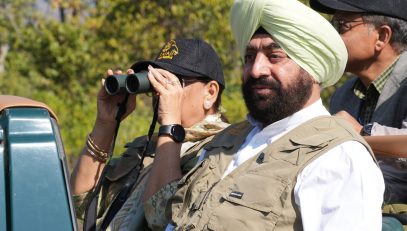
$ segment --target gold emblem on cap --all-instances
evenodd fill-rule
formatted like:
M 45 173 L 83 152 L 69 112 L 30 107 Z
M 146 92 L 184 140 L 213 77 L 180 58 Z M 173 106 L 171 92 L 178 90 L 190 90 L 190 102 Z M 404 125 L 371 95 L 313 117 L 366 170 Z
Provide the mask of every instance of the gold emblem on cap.
M 159 55 L 158 59 L 171 59 L 176 55 L 179 53 L 177 45 L 175 41 L 174 40 L 170 40 L 170 41 L 166 43 L 166 44 L 161 51 L 160 55 Z

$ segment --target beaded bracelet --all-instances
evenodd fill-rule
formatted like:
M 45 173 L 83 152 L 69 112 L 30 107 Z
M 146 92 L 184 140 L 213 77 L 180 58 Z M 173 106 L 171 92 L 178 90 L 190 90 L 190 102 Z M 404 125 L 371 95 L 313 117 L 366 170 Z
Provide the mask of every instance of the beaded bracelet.
M 90 133 L 87 137 L 86 144 L 86 148 L 90 156 L 91 156 L 100 162 L 105 163 L 107 160 L 109 156 L 109 153 L 106 151 L 102 149 L 97 145 L 94 142 L 91 137 L 91 135 Z

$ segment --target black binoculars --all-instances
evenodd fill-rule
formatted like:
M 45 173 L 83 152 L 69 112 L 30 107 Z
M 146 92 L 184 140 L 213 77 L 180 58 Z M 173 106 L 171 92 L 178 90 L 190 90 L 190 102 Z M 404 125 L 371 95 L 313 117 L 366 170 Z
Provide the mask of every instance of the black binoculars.
M 106 78 L 104 85 L 105 89 L 109 95 L 113 95 L 125 93 L 134 94 L 153 92 L 147 74 L 149 73 L 146 71 L 136 73 L 127 75 L 111 75 Z

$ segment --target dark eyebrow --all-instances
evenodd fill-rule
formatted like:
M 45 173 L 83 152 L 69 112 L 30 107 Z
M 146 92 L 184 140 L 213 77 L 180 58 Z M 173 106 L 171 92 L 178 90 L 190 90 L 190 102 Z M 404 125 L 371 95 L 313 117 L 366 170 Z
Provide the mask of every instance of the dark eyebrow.
M 266 46 L 265 45 L 265 49 L 271 49 L 272 50 L 277 49 L 281 49 L 281 45 L 280 47 L 277 43 L 272 43 L 270 44 Z
M 270 50 L 283 49 L 278 44 L 273 42 L 274 43 L 267 44 L 269 45 L 263 46 L 264 51 L 265 50 Z M 250 51 L 254 51 L 258 50 L 258 48 L 250 45 L 249 44 L 246 48 L 246 52 Z

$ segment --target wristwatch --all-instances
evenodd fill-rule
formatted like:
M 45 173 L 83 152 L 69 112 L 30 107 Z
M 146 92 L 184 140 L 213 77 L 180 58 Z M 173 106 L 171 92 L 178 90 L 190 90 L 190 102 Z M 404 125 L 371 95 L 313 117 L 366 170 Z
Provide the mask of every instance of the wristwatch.
M 167 135 L 171 137 L 174 141 L 178 143 L 183 141 L 185 137 L 185 131 L 183 127 L 179 124 L 172 124 L 170 125 L 161 125 L 159 129 L 158 136 Z
M 361 135 L 364 136 L 371 136 L 371 132 L 373 125 L 373 123 L 369 123 L 364 125 L 363 126 L 361 131 Z

